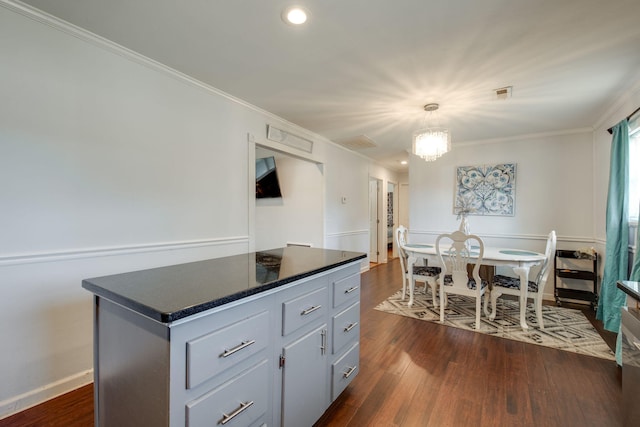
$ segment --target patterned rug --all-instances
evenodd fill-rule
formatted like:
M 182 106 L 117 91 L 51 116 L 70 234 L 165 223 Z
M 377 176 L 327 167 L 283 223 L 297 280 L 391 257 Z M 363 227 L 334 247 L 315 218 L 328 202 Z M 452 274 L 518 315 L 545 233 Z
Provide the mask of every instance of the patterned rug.
M 448 305 L 445 311 L 445 325 L 513 340 L 550 347 L 611 360 L 615 360 L 614 354 L 582 312 L 578 310 L 546 305 L 542 307 L 545 329 L 539 330 L 533 305 L 529 305 L 527 312 L 528 331 L 523 331 L 520 326 L 518 302 L 499 298 L 497 305 L 497 312 L 495 320 L 491 321 L 482 314 L 480 331 L 475 331 L 475 300 L 464 296 L 450 295 Z M 407 300 L 401 300 L 401 290 L 377 305 L 376 310 L 428 321 L 440 323 L 439 309 L 434 309 L 430 298 L 426 299 L 424 294 L 417 294 L 412 308 L 407 307 Z

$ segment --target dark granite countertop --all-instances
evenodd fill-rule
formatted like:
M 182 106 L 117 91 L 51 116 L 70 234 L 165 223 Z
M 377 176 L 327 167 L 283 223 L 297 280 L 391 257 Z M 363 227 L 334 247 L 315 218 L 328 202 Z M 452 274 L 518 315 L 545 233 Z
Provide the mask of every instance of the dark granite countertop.
M 640 282 L 632 281 L 617 281 L 617 287 L 627 294 L 639 301 L 640 301 Z
M 167 323 L 289 283 L 367 257 L 364 253 L 303 247 L 288 247 L 282 248 L 132 272 L 82 280 L 82 287 L 101 297 L 108 299 L 160 322 Z

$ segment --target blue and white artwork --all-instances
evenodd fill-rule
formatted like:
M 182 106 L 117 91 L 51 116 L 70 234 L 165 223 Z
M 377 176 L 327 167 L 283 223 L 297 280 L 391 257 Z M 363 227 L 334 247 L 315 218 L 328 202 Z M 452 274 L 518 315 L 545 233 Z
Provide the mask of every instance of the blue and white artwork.
M 460 216 L 473 215 L 496 216 L 515 216 L 516 163 L 504 163 L 504 164 L 458 167 L 456 177 L 456 193 L 454 205 L 454 213 Z

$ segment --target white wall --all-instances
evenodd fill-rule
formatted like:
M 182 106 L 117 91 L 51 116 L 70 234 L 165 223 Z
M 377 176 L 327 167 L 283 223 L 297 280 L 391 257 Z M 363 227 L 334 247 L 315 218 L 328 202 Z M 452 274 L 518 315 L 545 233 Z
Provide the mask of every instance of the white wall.
M 402 225 L 410 229 L 409 212 L 409 202 L 410 198 L 409 185 L 409 176 L 408 172 L 398 174 L 399 185 L 398 190 L 398 225 Z
M 0 120 L 0 237 L 0 335 L 6 345 L 0 355 L 0 416 L 91 379 L 86 373 L 92 369 L 92 307 L 90 293 L 80 288 L 82 278 L 247 251 L 247 132 L 263 130 L 265 119 L 259 112 L 146 64 L 131 59 L 0 7 Z
M 487 244 L 544 251 L 547 234 L 554 229 L 558 236 L 558 248 L 573 248 L 593 245 L 594 240 L 593 185 L 593 145 L 591 132 L 581 132 L 573 134 L 525 138 L 509 141 L 458 146 L 454 144 L 452 151 L 434 162 L 425 162 L 413 156 L 410 160 L 410 239 L 433 242 L 438 234 L 457 229 L 459 222 L 453 212 L 456 167 L 500 163 L 517 163 L 515 217 L 469 216 L 470 230 L 480 235 Z M 553 285 L 550 280 L 546 289 L 547 298 L 553 293 Z
M 248 252 L 266 227 L 255 219 L 255 202 L 251 194 L 254 142 L 263 143 L 267 123 L 311 134 L 270 114 L 151 61 L 53 21 L 40 22 L 27 13 L 0 2 L 0 184 L 0 334 L 4 346 L 0 354 L 0 418 L 92 380 L 92 295 L 80 287 L 83 278 Z M 307 235 L 296 229 L 289 238 L 346 250 L 367 252 L 367 198 L 368 161 L 315 136 L 313 157 L 324 166 L 324 210 L 322 193 L 314 195 L 308 207 L 302 202 L 295 208 L 318 224 Z M 284 192 L 317 193 L 319 183 L 284 181 Z M 323 175 L 316 165 L 291 163 L 290 174 Z M 348 196 L 348 204 L 340 204 L 340 195 Z
M 356 154 L 342 149 L 334 145 L 327 145 L 326 159 L 331 161 L 325 164 L 326 185 L 325 190 L 325 244 L 326 248 L 368 253 L 369 243 L 368 218 L 368 160 Z M 363 270 L 369 267 L 366 258 L 362 263 Z

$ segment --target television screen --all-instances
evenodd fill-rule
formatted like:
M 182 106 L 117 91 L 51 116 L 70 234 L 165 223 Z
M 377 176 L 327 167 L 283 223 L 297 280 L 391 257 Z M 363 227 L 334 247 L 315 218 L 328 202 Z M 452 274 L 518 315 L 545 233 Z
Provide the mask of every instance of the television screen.
M 256 198 L 277 198 L 282 197 L 278 179 L 274 156 L 256 159 Z

